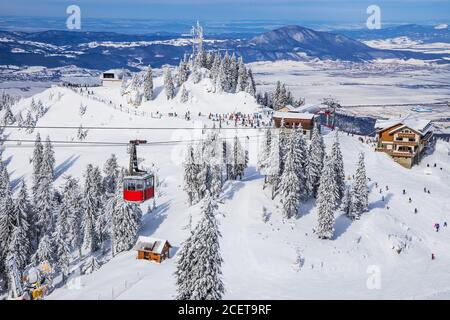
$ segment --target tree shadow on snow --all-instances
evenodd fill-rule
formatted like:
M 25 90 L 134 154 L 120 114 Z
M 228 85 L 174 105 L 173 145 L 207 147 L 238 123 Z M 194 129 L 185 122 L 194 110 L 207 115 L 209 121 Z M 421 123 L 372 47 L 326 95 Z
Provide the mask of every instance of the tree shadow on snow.
M 158 97 L 164 90 L 164 86 L 158 86 L 154 88 L 153 95 L 154 98 Z M 157 109 L 156 111 L 158 111 Z
M 79 155 L 75 156 L 76 155 L 72 155 L 64 161 L 55 168 L 54 173 L 54 180 L 58 179 L 58 178 L 66 172 L 80 157 Z
M 352 223 L 352 220 L 348 218 L 345 214 L 341 214 L 340 216 L 336 218 L 334 226 L 335 231 L 333 236 L 333 240 L 339 239 L 338 238 L 342 235 L 343 235 Z
M 312 209 L 316 208 L 315 207 L 315 199 L 309 199 L 306 203 L 302 202 L 300 205 L 299 209 L 299 213 L 297 217 L 297 219 L 299 219 L 311 213 Z
M 237 192 L 244 187 L 244 183 L 243 182 L 238 180 L 239 181 L 230 180 L 225 183 L 224 189 L 222 193 L 221 200 L 229 200 L 233 199 L 233 198 L 236 193 Z
M 10 155 L 7 159 L 3 161 L 4 166 L 8 166 L 11 162 L 13 158 L 13 155 Z
M 14 179 L 10 182 L 10 187 L 12 192 L 15 192 L 18 188 L 22 186 L 22 182 L 24 181 L 24 175 L 21 176 L 21 177 Z
M 388 193 L 384 198 L 384 202 L 382 199 L 382 195 L 380 195 L 380 199 L 376 201 L 369 204 L 369 211 L 373 209 L 380 208 L 385 208 L 386 206 L 390 201 L 393 196 L 393 193 Z
M 245 172 L 245 175 L 243 181 L 251 181 L 261 179 L 265 178 L 264 177 L 264 176 L 260 174 L 260 172 L 255 168 L 257 167 L 251 166 L 253 167 L 248 167 Z
M 180 248 L 179 246 L 172 246 L 170 249 L 170 258 L 171 258 L 175 257 Z M 171 245 L 173 245 L 172 242 Z
M 167 201 L 158 205 L 153 211 L 146 213 L 143 217 L 142 224 L 140 230 L 141 235 L 149 236 L 153 234 L 159 227 L 166 218 L 167 216 L 167 212 L 170 207 L 170 203 L 171 202 Z

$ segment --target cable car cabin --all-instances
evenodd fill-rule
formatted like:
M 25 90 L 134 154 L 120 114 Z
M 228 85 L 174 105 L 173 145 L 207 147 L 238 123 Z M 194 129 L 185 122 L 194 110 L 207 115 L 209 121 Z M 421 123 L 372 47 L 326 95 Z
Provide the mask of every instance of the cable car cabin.
M 154 178 L 153 174 L 144 174 L 138 175 L 128 176 L 124 177 L 123 187 L 124 193 L 124 200 L 130 202 L 141 203 L 154 197 Z

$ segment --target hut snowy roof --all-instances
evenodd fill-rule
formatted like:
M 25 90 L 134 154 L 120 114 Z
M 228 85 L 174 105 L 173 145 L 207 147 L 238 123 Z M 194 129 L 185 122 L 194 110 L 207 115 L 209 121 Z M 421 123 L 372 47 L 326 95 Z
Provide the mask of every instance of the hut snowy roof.
M 150 251 L 154 253 L 161 254 L 163 250 L 166 243 L 170 244 L 167 240 L 143 236 L 139 236 L 139 237 L 133 249 L 136 250 L 141 250 Z

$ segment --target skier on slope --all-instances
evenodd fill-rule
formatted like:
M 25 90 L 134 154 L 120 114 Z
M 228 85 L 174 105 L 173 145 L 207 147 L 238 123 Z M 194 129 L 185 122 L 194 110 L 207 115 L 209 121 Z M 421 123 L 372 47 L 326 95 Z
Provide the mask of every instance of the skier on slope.
M 440 223 L 435 223 L 435 226 L 436 232 L 439 232 L 440 225 L 438 224 Z

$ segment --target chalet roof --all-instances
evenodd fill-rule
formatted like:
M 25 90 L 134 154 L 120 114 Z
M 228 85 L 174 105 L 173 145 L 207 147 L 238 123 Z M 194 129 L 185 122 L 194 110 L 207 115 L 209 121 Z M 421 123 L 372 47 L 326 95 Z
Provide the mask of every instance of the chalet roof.
M 287 105 L 283 107 L 278 110 L 280 112 L 299 112 L 298 108 L 295 107 L 291 105 Z
M 143 236 L 139 236 L 139 237 L 133 249 L 136 250 L 147 250 L 150 248 L 152 249 L 148 250 L 154 253 L 161 254 L 163 249 L 166 242 L 170 245 L 167 240 Z
M 279 118 L 290 119 L 295 119 L 312 120 L 315 116 L 315 115 L 310 113 L 290 112 L 274 112 L 273 115 L 273 117 Z
M 426 135 L 430 131 L 432 130 L 431 121 L 426 119 L 408 118 L 401 119 L 386 120 L 382 121 L 377 121 L 376 127 L 379 131 L 383 131 L 393 128 L 388 134 L 393 134 L 393 133 L 406 127 L 422 135 Z

